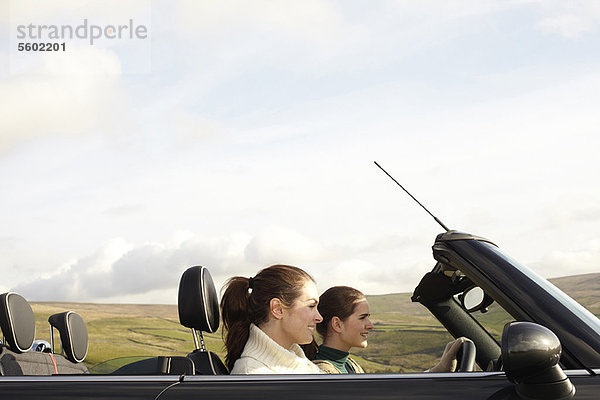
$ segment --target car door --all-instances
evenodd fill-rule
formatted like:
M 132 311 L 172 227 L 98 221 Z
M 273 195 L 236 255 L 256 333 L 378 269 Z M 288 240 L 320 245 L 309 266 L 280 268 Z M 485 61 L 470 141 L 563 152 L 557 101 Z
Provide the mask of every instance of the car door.
M 359 399 L 363 400 L 408 399 L 439 400 L 443 399 L 486 400 L 499 400 L 520 399 L 514 384 L 510 383 L 502 372 L 470 372 L 459 373 L 363 374 L 333 375 L 223 376 L 212 377 L 200 376 L 184 377 L 181 383 L 173 385 L 160 396 L 160 400 L 225 399 L 265 400 L 270 399 L 295 400 L 318 399 Z M 575 400 L 597 399 L 600 392 L 600 377 L 593 375 L 586 371 L 572 371 L 567 374 L 576 387 Z
M 304 399 L 367 399 L 371 400 L 396 399 L 486 399 L 495 393 L 512 386 L 501 373 L 450 373 L 438 374 L 415 373 L 411 374 L 361 374 L 335 375 L 241 376 L 202 377 L 198 376 L 185 377 L 183 382 L 168 389 L 159 399 L 163 400 L 208 399 L 283 399 L 287 400 Z
M 0 399 L 39 400 L 78 400 L 82 399 L 115 400 L 123 399 L 132 400 L 138 400 L 155 399 L 167 387 L 179 381 L 179 376 L 122 376 L 100 375 L 54 375 L 52 376 L 8 376 L 0 377 Z

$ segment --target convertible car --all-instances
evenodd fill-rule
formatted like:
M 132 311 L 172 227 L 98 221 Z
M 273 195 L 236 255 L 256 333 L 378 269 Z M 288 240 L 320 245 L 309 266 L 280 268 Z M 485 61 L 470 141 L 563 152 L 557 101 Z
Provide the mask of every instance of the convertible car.
M 450 230 L 437 236 L 433 248 L 434 268 L 422 278 L 411 299 L 426 307 L 454 337 L 467 336 L 475 344 L 463 346 L 459 372 L 451 373 L 243 376 L 230 375 L 217 355 L 204 348 L 202 332 L 216 332 L 220 322 L 218 298 L 209 271 L 203 267 L 190 267 L 180 280 L 178 304 L 180 323 L 192 331 L 195 347 L 186 357 L 165 355 L 138 360 L 102 374 L 90 373 L 81 363 L 87 350 L 87 333 L 84 322 L 77 314 L 70 312 L 53 315 L 49 321 L 60 334 L 63 354 L 53 354 L 39 345 L 33 348 L 33 314 L 27 301 L 16 293 L 6 293 L 0 297 L 0 324 L 5 338 L 0 356 L 0 399 L 41 399 L 262 399 L 479 399 L 483 400 L 524 399 L 599 399 L 600 392 L 600 321 L 583 307 L 547 281 L 506 255 L 489 240 L 469 234 Z M 505 325 L 500 339 L 494 337 L 477 318 L 493 304 L 503 309 L 513 320 Z

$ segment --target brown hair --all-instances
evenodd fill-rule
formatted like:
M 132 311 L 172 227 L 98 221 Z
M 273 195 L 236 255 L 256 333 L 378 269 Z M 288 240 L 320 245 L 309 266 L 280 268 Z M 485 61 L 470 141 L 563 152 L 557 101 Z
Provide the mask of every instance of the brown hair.
M 318 323 L 316 329 L 323 339 L 326 339 L 331 319 L 336 316 L 343 321 L 349 317 L 354 311 L 358 302 L 366 299 L 365 295 L 358 290 L 347 286 L 336 286 L 328 289 L 319 298 L 318 310 L 323 318 L 322 322 Z
M 221 310 L 224 328 L 223 333 L 223 339 L 227 350 L 226 361 L 227 367 L 231 370 L 236 360 L 240 357 L 249 336 L 250 323 L 258 325 L 268 321 L 269 316 L 271 299 L 278 298 L 287 307 L 291 307 L 296 299 L 300 296 L 303 285 L 308 281 L 315 281 L 306 271 L 296 267 L 285 265 L 274 265 L 261 270 L 254 278 L 249 278 L 237 276 L 230 279 L 224 286 L 225 290 L 221 302 Z

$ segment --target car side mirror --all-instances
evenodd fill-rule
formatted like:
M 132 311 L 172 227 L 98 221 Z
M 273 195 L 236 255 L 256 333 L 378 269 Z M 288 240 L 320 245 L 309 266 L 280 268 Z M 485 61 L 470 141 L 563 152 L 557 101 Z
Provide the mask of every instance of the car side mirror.
M 529 399 L 571 399 L 575 393 L 575 388 L 558 364 L 560 359 L 562 349 L 558 337 L 549 329 L 540 325 L 529 322 L 510 322 L 504 326 L 501 340 L 502 358 L 505 372 L 508 379 L 517 384 L 516 391 L 519 397 Z
M 493 303 L 493 299 L 487 295 L 485 293 L 480 287 L 476 286 L 472 286 L 466 290 L 458 296 L 460 302 L 462 306 L 466 311 L 470 313 L 480 311 L 483 313 L 487 312 L 489 306 Z

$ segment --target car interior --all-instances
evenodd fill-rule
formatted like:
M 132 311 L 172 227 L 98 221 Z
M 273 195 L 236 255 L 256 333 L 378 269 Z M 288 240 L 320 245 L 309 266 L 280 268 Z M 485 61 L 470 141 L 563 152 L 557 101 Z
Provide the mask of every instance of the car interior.
M 87 352 L 88 335 L 85 325 L 79 315 L 71 311 L 53 315 L 49 320 L 51 325 L 59 331 L 61 339 L 61 344 L 64 354 L 55 354 L 52 345 L 46 349 L 44 345 L 41 352 L 33 348 L 35 332 L 35 319 L 33 311 L 29 303 L 17 293 L 9 292 L 0 295 L 0 325 L 4 338 L 0 353 L 0 375 L 41 375 L 64 374 L 80 374 L 87 373 L 88 369 L 82 362 Z

